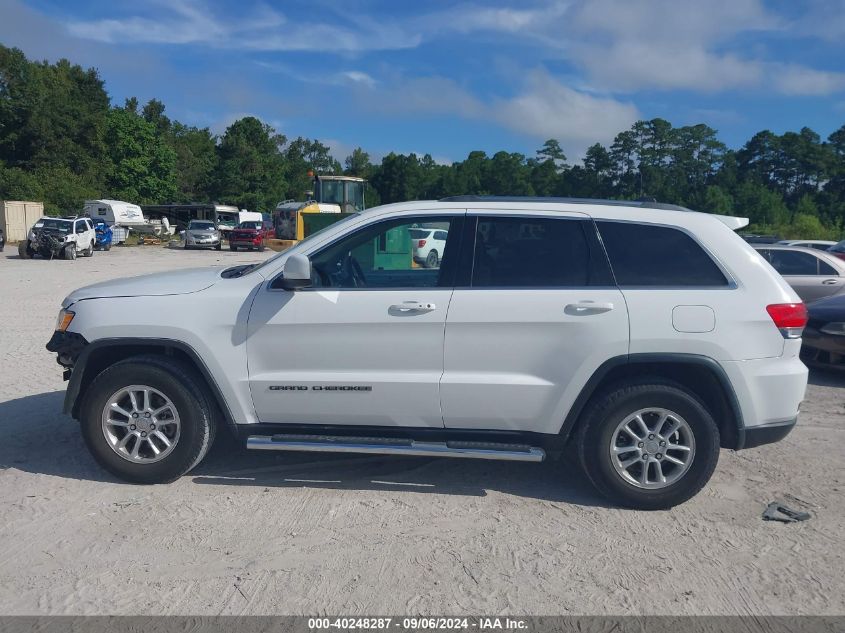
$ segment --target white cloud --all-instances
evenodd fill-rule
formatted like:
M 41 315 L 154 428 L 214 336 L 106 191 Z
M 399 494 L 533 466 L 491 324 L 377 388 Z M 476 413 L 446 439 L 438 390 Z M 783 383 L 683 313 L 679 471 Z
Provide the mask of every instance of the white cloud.
M 629 128 L 640 116 L 638 109 L 632 104 L 577 91 L 557 81 L 543 71 L 535 71 L 529 75 L 524 92 L 513 98 L 498 101 L 490 107 L 489 116 L 506 127 L 540 140 L 557 138 L 570 156 L 581 156 L 587 147 L 596 142 L 608 143 L 618 131 Z
M 363 84 L 370 87 L 374 86 L 377 82 L 372 76 L 362 71 L 356 71 L 346 71 L 341 73 L 341 76 L 354 83 Z
M 157 0 L 153 4 L 159 12 L 153 17 L 133 16 L 119 19 L 115 18 L 69 22 L 67 28 L 72 35 L 85 39 L 108 43 L 148 43 L 178 45 L 195 44 L 210 47 L 260 51 L 300 51 L 351 52 L 373 50 L 392 50 L 414 47 L 421 43 L 418 36 L 388 22 L 375 22 L 363 16 L 354 16 L 340 24 L 315 21 L 305 25 L 289 21 L 285 15 L 265 5 L 261 5 L 237 19 L 217 16 L 205 0 L 172 0 L 166 3 Z
M 797 65 L 778 65 L 773 74 L 776 88 L 783 94 L 801 96 L 824 96 L 845 90 L 845 73 L 816 70 Z
M 842 91 L 839 74 L 743 55 L 730 50 L 752 32 L 772 32 L 783 38 L 820 34 L 832 39 L 841 38 L 845 31 L 845 1 L 814 0 L 811 11 L 794 26 L 767 10 L 761 0 L 576 0 L 569 2 L 557 0 L 527 8 L 513 9 L 492 9 L 482 4 L 465 4 L 455 8 L 429 14 L 419 21 L 426 38 L 438 37 L 445 33 L 499 33 L 537 47 L 547 55 L 565 60 L 580 68 L 591 89 L 613 93 L 638 92 L 649 90 L 684 90 L 703 93 L 731 90 L 772 90 L 789 95 L 804 94 L 821 95 Z

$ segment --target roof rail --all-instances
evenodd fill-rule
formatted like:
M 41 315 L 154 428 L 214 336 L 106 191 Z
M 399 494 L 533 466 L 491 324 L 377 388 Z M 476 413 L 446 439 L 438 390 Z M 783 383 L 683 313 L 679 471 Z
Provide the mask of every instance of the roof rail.
M 559 197 L 511 196 L 471 195 L 460 195 L 441 198 L 439 202 L 536 202 L 620 206 L 629 206 L 653 209 L 681 211 L 692 211 L 684 206 L 658 202 L 653 199 L 644 198 L 636 201 L 602 199 Z

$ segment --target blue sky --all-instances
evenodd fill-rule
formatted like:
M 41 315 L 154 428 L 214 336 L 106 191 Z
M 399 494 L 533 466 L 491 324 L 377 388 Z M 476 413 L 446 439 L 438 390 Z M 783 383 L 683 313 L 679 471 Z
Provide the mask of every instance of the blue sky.
M 547 137 L 558 138 L 573 163 L 592 142 L 608 142 L 638 118 L 664 117 L 676 125 L 705 122 L 718 130 L 723 141 L 736 148 L 761 128 L 779 132 L 809 125 L 824 137 L 845 123 L 845 1 L 679 0 L 613 0 L 417 2 L 402 0 L 290 1 L 156 0 L 125 2 L 118 0 L 0 0 L 0 41 L 38 59 L 66 59 L 99 69 L 115 104 L 134 94 L 143 102 L 154 97 L 163 100 L 171 118 L 220 131 L 237 118 L 251 113 L 270 123 L 290 138 L 301 135 L 326 141 L 340 160 L 359 144 L 377 158 L 390 151 L 428 153 L 443 162 L 463 159 L 470 150 L 517 151 L 532 155 Z

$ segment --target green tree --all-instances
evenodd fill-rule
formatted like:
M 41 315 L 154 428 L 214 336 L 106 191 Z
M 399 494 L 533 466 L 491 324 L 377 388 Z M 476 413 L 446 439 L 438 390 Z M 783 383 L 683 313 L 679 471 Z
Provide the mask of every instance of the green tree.
M 361 147 L 357 147 L 353 151 L 345 160 L 345 168 L 344 173 L 347 175 L 368 178 L 371 174 L 373 167 L 368 153 L 364 151 Z
M 213 197 L 218 158 L 217 153 L 217 139 L 208 128 L 199 128 L 186 126 L 177 121 L 171 125 L 170 143 L 176 155 L 177 199 L 182 202 L 199 201 L 211 201 Z
M 105 195 L 137 203 L 158 203 L 175 199 L 177 186 L 175 172 L 176 154 L 163 138 L 158 135 L 154 125 L 135 113 L 121 108 L 114 108 L 108 113 L 105 136 L 109 164 L 105 179 Z
M 218 200 L 229 202 L 253 211 L 272 211 L 284 195 L 287 185 L 285 177 L 285 165 L 281 150 L 285 142 L 285 137 L 279 134 L 270 126 L 253 117 L 246 117 L 236 121 L 226 129 L 218 147 L 218 159 L 214 191 Z

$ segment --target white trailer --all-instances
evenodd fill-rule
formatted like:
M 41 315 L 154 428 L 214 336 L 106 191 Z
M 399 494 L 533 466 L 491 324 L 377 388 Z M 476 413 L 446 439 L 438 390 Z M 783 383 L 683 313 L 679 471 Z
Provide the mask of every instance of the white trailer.
M 118 225 L 127 228 L 146 229 L 149 225 L 140 206 L 123 201 L 103 199 L 104 200 L 87 200 L 84 204 L 83 212 L 95 220 L 105 221 L 109 226 Z

